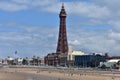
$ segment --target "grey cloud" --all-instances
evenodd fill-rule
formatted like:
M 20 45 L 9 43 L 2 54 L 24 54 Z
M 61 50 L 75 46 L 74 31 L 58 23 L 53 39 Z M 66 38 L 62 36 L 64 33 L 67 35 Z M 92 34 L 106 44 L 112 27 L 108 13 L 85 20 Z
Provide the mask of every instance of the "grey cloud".
M 119 0 L 110 0 L 106 0 L 100 1 L 96 0 L 91 0 L 91 3 L 85 2 L 86 1 L 82 2 L 78 1 L 77 3 L 69 2 L 65 2 L 65 6 L 67 13 L 72 15 L 73 16 L 75 15 L 84 17 L 85 18 L 90 18 L 89 22 L 87 23 L 99 25 L 102 24 L 107 24 L 108 26 L 112 26 L 112 29 L 109 29 L 105 31 L 92 31 L 84 30 L 81 28 L 80 27 L 68 28 L 68 35 L 69 45 L 70 45 L 75 49 L 73 50 L 77 49 L 85 51 L 89 53 L 90 52 L 108 52 L 112 55 L 119 55 L 120 42 L 119 41 L 120 33 L 119 29 L 120 29 L 119 23 L 120 23 L 119 17 L 120 15 L 119 4 Z M 1 54 L 4 53 L 6 54 L 14 52 L 14 49 L 18 49 L 20 51 L 21 55 L 28 54 L 34 55 L 32 54 L 36 53 L 44 55 L 48 53 L 49 52 L 54 52 L 56 48 L 57 39 L 58 33 L 58 28 L 51 29 L 50 27 L 46 27 L 32 26 L 20 25 L 20 29 L 25 31 L 23 32 L 8 32 L 0 33 L 1 34 L 0 39 L 1 40 L 0 43 L 1 44 L 3 48 L 0 47 L 0 52 Z M 42 4 L 40 0 L 33 1 L 35 2 L 31 4 L 31 2 L 27 0 L 24 0 L 23 2 L 20 0 L 11 0 L 13 1 L 9 3 L 5 2 L 0 3 L 0 9 L 7 11 L 18 11 L 22 10 L 29 9 L 32 7 L 38 9 L 42 9 L 42 11 L 45 11 L 53 13 L 58 13 L 60 9 L 61 4 L 59 1 L 55 0 L 50 1 L 46 0 L 42 0 L 43 2 Z M 114 5 L 114 7 L 112 3 L 116 4 Z M 83 22 L 82 24 L 87 24 Z M 30 8 L 27 6 L 31 6 Z M 56 3 L 53 5 L 51 4 Z M 0 25 L 4 25 L 2 24 L 0 24 Z
M 0 9 L 3 10 L 12 12 L 17 11 L 24 10 L 28 8 L 26 5 L 19 5 L 14 3 L 4 2 L 0 2 Z
M 11 52 L 13 54 L 15 50 L 18 50 L 19 54 L 17 55 L 21 56 L 25 56 L 30 55 L 30 56 L 34 55 L 38 55 L 43 56 L 50 52 L 55 52 L 56 50 L 58 34 L 58 28 L 56 27 L 51 28 L 51 27 L 33 26 L 29 26 L 23 25 L 24 27 L 21 28 L 26 30 L 24 31 L 26 32 L 0 32 L 1 36 L 0 37 L 0 45 L 2 45 L 2 47 L 0 47 L 0 54 L 7 54 L 4 56 L 10 55 Z M 119 43 L 119 38 L 116 38 L 120 36 L 120 34 L 113 31 L 108 30 L 106 31 L 91 31 L 85 30 L 79 27 L 71 27 L 67 26 L 68 36 L 68 40 L 69 46 L 72 46 L 73 48 L 73 50 L 81 50 L 87 53 L 98 52 L 103 53 L 107 52 L 111 54 L 109 55 L 119 55 L 119 49 L 120 45 L 118 45 Z M 21 27 L 21 25 L 17 27 Z
M 56 36 L 57 31 L 56 28 L 52 29 L 50 28 L 52 27 L 47 27 L 33 26 L 19 25 L 19 26 L 17 25 L 18 30 L 20 26 L 21 29 L 24 29 L 25 32 L 16 32 L 12 31 L 4 32 L 0 32 L 1 36 L 0 37 L 0 46 L 1 44 L 0 50 L 0 54 L 4 54 L 4 57 L 8 57 L 6 56 L 11 54 L 9 53 L 15 52 L 13 51 L 18 50 L 19 54 L 19 56 L 23 56 L 23 57 L 27 56 L 31 56 L 35 54 L 42 56 L 48 53 L 49 52 L 55 52 L 57 40 L 57 34 Z M 32 30 L 27 30 L 30 29 Z
M 81 50 L 87 53 L 91 53 L 95 52 L 100 53 L 105 53 L 107 52 L 111 55 L 119 55 L 119 49 L 120 45 L 117 44 L 119 44 L 117 36 L 118 38 L 119 36 L 119 34 L 115 32 L 107 30 L 108 31 L 99 31 L 95 32 L 97 31 L 91 31 L 93 32 L 85 30 L 84 30 L 78 27 L 76 31 L 74 28 L 74 31 L 72 27 L 71 30 L 73 30 L 73 31 L 69 31 L 68 35 L 69 45 L 71 45 L 75 51 L 77 48 L 77 50 Z
M 109 23 L 108 24 L 112 26 L 113 30 L 118 31 L 116 32 L 120 32 L 120 20 L 111 20 L 107 22 Z
M 20 4 L 29 4 L 33 1 L 31 0 L 10 0 L 13 2 Z
M 61 5 L 61 4 L 62 3 L 57 0 L 50 0 L 52 1 L 46 0 L 33 0 L 35 1 L 31 0 L 12 0 L 8 2 L 6 1 L 2 1 L 1 4 L 1 8 L 2 10 L 11 11 L 18 11 L 28 9 L 37 9 L 43 11 L 51 12 L 54 13 L 58 13 Z M 82 2 L 78 1 L 80 2 L 65 2 L 65 6 L 68 13 L 71 14 L 75 14 L 87 17 L 98 18 L 102 19 L 101 18 L 109 17 L 110 13 L 109 9 L 105 6 L 102 7 L 94 4 L 95 3 Z
M 0 9 L 6 11 L 14 12 L 19 11 L 30 9 L 36 9 L 37 7 L 38 10 L 44 7 L 49 6 L 50 6 L 55 3 L 59 1 L 55 0 L 50 0 L 52 1 L 46 0 L 10 0 L 8 1 L 0 1 Z

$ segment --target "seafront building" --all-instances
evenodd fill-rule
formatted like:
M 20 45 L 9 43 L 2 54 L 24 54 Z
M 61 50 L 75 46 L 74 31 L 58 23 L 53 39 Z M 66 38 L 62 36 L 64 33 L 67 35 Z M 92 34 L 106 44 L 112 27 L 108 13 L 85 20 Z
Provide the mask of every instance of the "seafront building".
M 6 59 L 0 59 L 0 64 L 3 65 L 22 65 L 35 66 L 39 66 L 44 65 L 44 58 L 36 57 L 29 58 L 31 57 L 27 58 L 29 57 L 23 58 L 19 57 L 17 58 L 13 58 L 8 56 Z
M 75 51 L 70 48 L 68 44 L 67 37 L 66 20 L 67 14 L 64 7 L 64 4 L 62 4 L 62 7 L 59 15 L 60 21 L 59 30 L 58 41 L 57 45 L 56 52 L 50 53 L 47 54 L 44 58 L 45 59 L 37 57 L 29 58 L 28 57 L 24 58 L 18 58 L 14 59 L 10 57 L 7 58 L 6 61 L 8 65 L 32 65 L 37 66 L 44 65 L 45 62 L 45 65 L 54 66 L 66 66 L 70 67 L 68 66 L 77 67 L 100 67 L 102 68 L 106 66 L 107 69 L 108 65 L 106 64 L 111 64 L 110 68 L 114 65 L 114 67 L 119 68 L 120 68 L 120 56 L 111 56 L 113 57 L 108 56 L 108 54 L 103 55 L 101 54 L 85 54 L 84 52 L 80 51 Z M 5 61 L 1 60 L 0 59 L 0 64 L 1 64 Z M 115 64 L 113 64 L 114 62 Z M 115 62 L 116 61 L 118 62 Z
M 58 39 L 57 48 L 55 53 L 49 53 L 46 57 L 45 55 L 44 61 L 45 59 L 45 63 L 46 65 L 55 66 L 64 66 L 73 65 L 74 63 L 74 59 L 75 55 L 84 55 L 84 53 L 80 51 L 70 51 L 68 46 L 67 35 L 66 24 L 66 20 L 67 14 L 64 7 L 64 4 L 62 4 L 62 7 L 59 15 L 60 21 L 59 32 Z
M 17 58 L 13 60 L 13 64 L 18 65 L 22 65 L 23 63 L 23 58 Z
M 101 56 L 98 57 L 97 55 L 93 56 L 93 55 L 86 55 L 84 52 L 80 51 L 74 51 L 68 47 L 67 35 L 66 24 L 66 16 L 67 16 L 63 3 L 62 6 L 59 16 L 60 20 L 59 33 L 57 47 L 56 52 L 52 53 L 48 53 L 44 58 L 45 64 L 51 66 L 83 66 L 84 62 L 83 64 L 83 60 L 87 61 L 88 65 L 89 66 L 90 66 L 88 61 L 90 60 L 92 64 L 92 59 L 94 59 L 99 62 L 96 62 L 97 66 L 100 61 L 106 61 L 104 60 L 106 59 Z M 97 60 L 95 59 L 99 59 L 99 61 Z M 80 59 L 83 58 L 85 59 Z M 87 56 L 87 58 L 85 57 Z M 81 62 L 82 60 L 82 64 Z M 95 67 L 95 64 L 94 65 Z
M 62 4 L 62 6 L 59 16 L 60 20 L 59 33 L 58 39 L 57 48 L 55 53 L 49 53 L 46 57 L 45 55 L 44 61 L 45 59 L 45 63 L 46 65 L 57 66 L 58 65 L 65 66 L 67 62 L 68 48 L 67 34 L 66 27 L 66 16 L 67 16 L 64 6 L 64 4 Z
M 100 54 L 93 54 L 95 53 L 88 55 L 75 56 L 74 65 L 75 66 L 80 67 L 84 67 L 82 68 L 87 67 L 98 67 L 101 61 L 102 62 L 106 62 L 105 56 Z
M 2 59 L 0 59 L 0 64 L 2 64 Z
M 120 71 L 120 56 L 109 56 L 108 53 L 105 53 L 106 62 L 100 62 L 100 65 L 98 67 L 102 69 L 108 70 L 115 69 L 119 69 Z
M 86 55 L 84 52 L 80 51 L 73 51 L 71 47 L 69 47 L 69 49 L 67 57 L 67 65 L 70 66 L 74 66 L 75 58 L 75 56 L 79 56 Z

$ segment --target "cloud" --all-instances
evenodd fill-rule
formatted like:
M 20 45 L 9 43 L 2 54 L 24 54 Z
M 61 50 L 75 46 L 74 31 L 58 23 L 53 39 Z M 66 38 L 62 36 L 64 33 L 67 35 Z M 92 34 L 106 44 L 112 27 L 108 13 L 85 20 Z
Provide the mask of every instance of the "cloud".
M 6 11 L 15 12 L 24 10 L 35 9 L 40 10 L 41 9 L 42 11 L 42 8 L 53 5 L 54 4 L 59 1 L 55 0 L 50 0 L 52 1 L 46 0 L 10 0 L 8 1 L 0 1 L 0 9 Z
M 119 30 L 120 28 L 120 20 L 111 20 L 107 23 L 112 26 L 113 30 L 118 31 L 116 32 L 120 32 Z
M 51 27 L 37 26 L 21 25 L 17 24 L 17 29 L 21 29 L 20 28 L 25 32 L 8 31 L 6 32 L 0 32 L 1 36 L 0 37 L 0 45 L 3 47 L 0 47 L 0 54 L 5 54 L 4 57 L 9 56 L 7 55 L 13 54 L 10 56 L 13 56 L 15 50 L 16 51 L 17 49 L 18 53 L 18 56 L 24 57 L 29 56 L 31 56 L 30 57 L 34 55 L 43 56 L 49 53 L 50 52 L 55 52 L 56 50 L 57 43 L 58 37 L 58 27 L 54 27 L 54 25 L 51 29 Z M 120 48 L 119 41 L 120 33 L 116 32 L 112 30 L 102 31 L 91 31 L 84 29 L 83 29 L 79 27 L 71 27 L 67 26 L 68 42 L 70 47 L 71 45 L 74 51 L 75 50 L 81 50 L 84 52 L 89 53 L 87 54 L 95 52 L 99 53 L 103 53 L 107 52 L 111 55 L 119 55 L 119 46 Z M 16 27 L 15 23 L 14 26 L 10 27 L 12 26 L 8 26 L 11 28 L 14 27 L 15 26 Z M 2 25 L 4 25 L 3 23 Z M 6 27 L 5 25 L 4 27 Z
M 102 53 L 108 52 L 112 55 L 119 55 L 119 49 L 120 45 L 119 39 L 120 41 L 120 30 L 119 32 L 120 26 L 120 18 L 119 20 L 120 14 L 120 9 L 119 11 L 120 4 L 120 0 L 104 0 L 100 1 L 96 0 L 90 0 L 90 2 L 85 1 L 69 2 L 65 2 L 65 8 L 69 17 L 69 18 L 75 16 L 81 19 L 73 19 L 71 24 L 75 27 L 70 27 L 70 25 L 67 26 L 68 34 L 69 45 L 71 45 L 72 46 L 74 50 L 82 50 L 86 52 L 86 53 L 99 52 L 104 52 Z M 16 50 L 18 50 L 20 56 L 31 55 L 37 54 L 40 55 L 44 55 L 48 53 L 49 52 L 55 52 L 56 50 L 56 46 L 58 34 L 58 26 L 57 28 L 55 27 L 51 29 L 52 28 L 47 26 L 45 27 L 41 26 L 37 26 L 13 24 L 2 24 L 1 22 L 0 27 L 7 26 L 13 26 L 11 27 L 17 30 L 7 31 L 6 32 L 2 31 L 0 32 L 1 36 L 0 37 L 0 45 L 2 45 L 2 47 L 0 47 L 0 54 L 4 54 L 3 53 L 7 55 L 14 52 Z M 0 1 L 0 10 L 15 12 L 25 10 L 37 10 L 41 12 L 54 13 L 59 13 L 60 11 L 61 6 L 61 2 L 57 0 L 31 0 L 15 0 L 3 1 L 4 0 Z M 104 27 L 109 26 L 110 28 L 106 30 L 101 31 L 103 30 L 92 31 L 87 29 L 83 29 L 81 25 L 75 25 L 78 23 L 85 25 L 86 24 L 92 27 L 94 26 L 99 27 L 100 24 Z
M 99 1 L 101 0 L 97 1 L 99 0 L 91 0 L 92 2 L 96 4 L 101 6 L 105 6 L 112 10 L 118 10 L 118 7 L 120 7 L 119 2 L 120 4 L 120 1 L 119 0 L 115 0 L 109 1 L 110 0 L 105 0 Z
M 86 17 L 98 19 L 102 19 L 117 18 L 115 17 L 120 16 L 119 12 L 120 14 L 120 12 L 118 8 L 119 7 L 119 3 L 120 1 L 118 0 L 113 1 L 105 0 L 101 1 L 95 0 L 91 0 L 91 2 L 83 1 L 76 1 L 68 2 L 64 2 L 66 10 L 68 14 L 72 14 Z M 50 0 L 52 1 L 46 0 L 33 0 L 35 1 L 31 0 L 12 0 L 8 1 L 0 1 L 0 9 L 2 10 L 9 11 L 13 11 L 13 12 L 25 10 L 32 9 L 36 10 L 49 12 L 54 13 L 59 13 L 61 4 L 61 2 L 57 0 Z M 114 7 L 112 3 L 116 4 Z M 117 15 L 114 15 L 115 14 Z
M 120 9 L 119 11 L 120 4 L 120 0 L 116 0 L 108 1 L 110 0 L 105 0 L 99 1 L 101 0 L 97 1 L 99 0 L 91 0 L 94 4 L 100 6 L 101 7 L 105 7 L 109 10 L 110 14 L 108 18 L 112 20 L 119 20 L 120 14 Z
M 2 1 L 0 2 L 1 6 L 0 7 L 2 10 L 9 11 L 18 11 L 30 9 L 36 9 L 41 11 L 45 11 L 54 13 L 58 13 L 60 9 L 61 4 L 62 3 L 57 0 L 50 0 L 52 1 L 46 0 L 33 0 L 35 1 L 31 0 L 10 0 L 9 2 L 7 1 Z M 80 2 L 81 1 L 77 2 L 65 2 L 65 6 L 68 13 L 71 14 L 75 14 L 88 17 L 97 18 L 104 18 L 110 15 L 110 13 L 109 9 L 105 6 L 102 7 L 94 4 L 92 3 L 84 2 Z
M 95 5 L 92 3 L 84 2 L 80 2 L 72 3 L 68 2 L 67 4 L 66 2 L 66 7 L 69 13 L 74 14 L 80 15 L 86 17 L 99 18 L 103 18 L 109 16 L 110 12 L 109 11 L 106 7 L 101 7 L 97 5 Z
M 26 5 L 20 5 L 13 3 L 5 2 L 1 2 L 0 0 L 0 8 L 1 10 L 13 12 L 16 11 L 24 10 L 28 8 Z
M 66 10 L 68 14 L 73 14 L 75 15 L 84 17 L 89 18 L 106 20 L 106 19 L 108 20 L 110 18 L 116 18 L 116 16 L 119 16 L 120 11 L 118 11 L 118 9 L 115 11 L 114 10 L 116 9 L 112 9 L 110 6 L 106 6 L 108 5 L 101 6 L 102 4 L 106 4 L 106 1 L 108 0 L 104 0 L 102 3 L 101 0 L 99 4 L 94 0 L 91 2 L 84 1 L 70 2 L 66 2 L 64 3 L 65 5 Z M 46 0 L 33 0 L 35 1 L 31 0 L 12 0 L 8 1 L 0 1 L 0 9 L 2 10 L 16 12 L 16 11 L 29 10 L 34 9 L 32 10 L 37 10 L 42 12 L 45 11 L 43 12 L 55 13 L 59 13 L 61 5 L 61 2 L 57 0 L 50 0 L 52 1 Z M 113 17 L 114 12 L 116 12 L 117 15 L 114 15 Z M 110 3 L 109 1 L 108 3 Z
M 7 31 L 5 32 L 1 31 L 0 34 L 1 34 L 0 39 L 1 40 L 0 43 L 1 47 L 0 48 L 0 54 L 5 54 L 2 56 L 6 57 L 11 54 L 11 56 L 13 56 L 12 54 L 14 54 L 14 51 L 17 50 L 19 54 L 18 55 L 22 57 L 28 56 L 39 55 L 37 56 L 42 56 L 50 52 L 55 52 L 56 48 L 57 44 L 56 46 L 57 40 L 57 36 L 56 34 L 58 30 L 56 28 L 52 29 L 51 28 L 51 27 L 35 26 L 21 25 L 17 24 L 17 25 L 17 29 L 21 28 L 24 32 L 14 31 L 16 32 L 12 31 Z M 11 28 L 13 28 L 13 26 L 12 27 L 8 26 Z M 14 25 L 15 28 L 16 26 L 16 25 Z M 6 27 L 5 25 L 4 28 Z
M 21 4 L 29 4 L 33 1 L 31 0 L 12 0 L 10 1 L 16 3 Z
M 119 38 L 120 34 L 113 31 L 108 31 L 110 30 L 104 31 L 97 31 L 97 32 L 95 31 L 93 32 L 82 29 L 78 27 L 79 28 L 72 28 L 70 29 L 74 31 L 69 31 L 68 35 L 69 45 L 71 45 L 73 48 L 73 50 L 81 50 L 89 54 L 90 53 L 95 53 L 93 52 L 101 53 L 105 53 L 107 52 L 111 55 L 119 55 L 119 49 L 120 45 L 118 45 L 119 43 Z

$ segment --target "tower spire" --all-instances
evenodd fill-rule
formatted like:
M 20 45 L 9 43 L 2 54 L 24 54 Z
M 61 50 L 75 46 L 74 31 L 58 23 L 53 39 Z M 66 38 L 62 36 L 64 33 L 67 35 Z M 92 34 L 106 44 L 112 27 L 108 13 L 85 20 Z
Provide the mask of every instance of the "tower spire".
M 60 15 L 58 16 L 62 17 L 66 17 L 66 12 L 64 8 L 64 3 L 62 3 L 62 7 L 60 13 Z
M 62 3 L 62 9 L 64 9 L 64 3 Z

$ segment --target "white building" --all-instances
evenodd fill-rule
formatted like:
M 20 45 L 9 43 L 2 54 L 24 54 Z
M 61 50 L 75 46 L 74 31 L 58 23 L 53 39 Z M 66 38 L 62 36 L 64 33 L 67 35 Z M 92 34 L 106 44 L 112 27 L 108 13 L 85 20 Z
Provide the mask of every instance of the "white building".
M 75 56 L 84 55 L 85 55 L 85 53 L 81 51 L 73 51 L 70 47 L 69 50 L 67 60 L 69 61 L 73 61 L 75 57 Z
M 6 57 L 7 64 L 11 65 L 12 64 L 13 64 L 14 59 L 12 57 L 8 57 L 7 59 Z
M 75 55 L 76 56 L 85 55 L 85 53 L 81 51 L 73 51 L 69 46 L 69 49 L 67 57 L 67 64 L 70 68 L 70 66 L 74 66 Z
M 85 53 L 81 51 L 72 51 L 72 52 L 68 54 L 68 60 L 72 61 L 73 59 L 74 61 L 75 56 L 81 55 L 85 55 Z
M 23 59 L 24 58 L 18 58 L 16 59 L 15 59 L 13 63 L 17 65 L 22 65 Z
M 26 58 L 27 64 L 28 65 L 32 65 L 32 63 L 30 63 L 34 60 L 31 58 Z
M 108 60 L 107 62 L 118 63 L 120 60 L 120 59 L 110 59 L 112 60 Z
M 3 60 L 1 58 L 0 60 L 0 64 L 2 64 Z
M 10 61 L 15 60 L 11 57 L 8 57 L 7 60 Z

